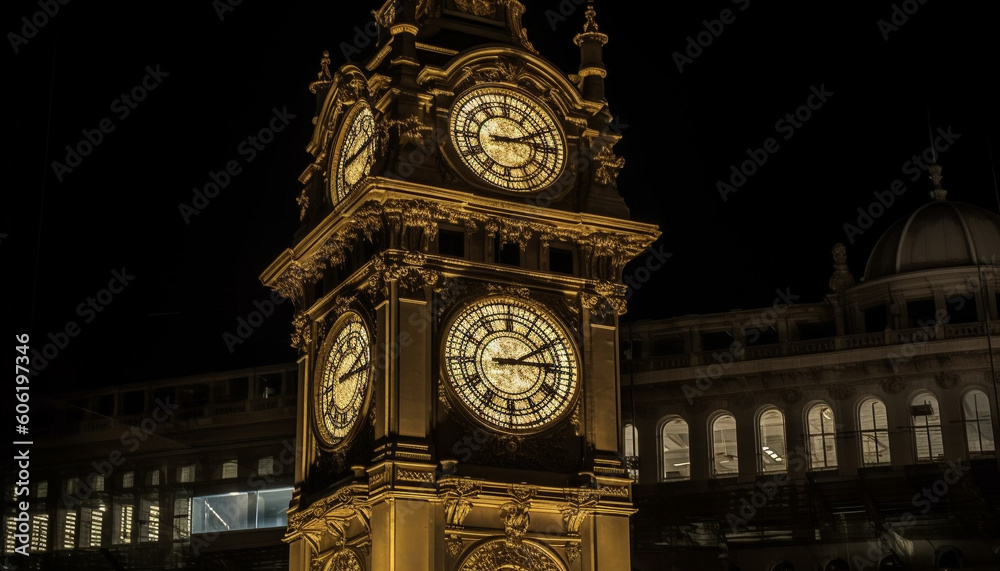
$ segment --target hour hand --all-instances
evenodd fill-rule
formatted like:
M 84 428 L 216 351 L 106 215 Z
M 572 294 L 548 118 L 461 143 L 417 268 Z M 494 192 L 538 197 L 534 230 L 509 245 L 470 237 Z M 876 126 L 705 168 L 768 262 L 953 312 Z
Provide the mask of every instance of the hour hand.
M 521 365 L 532 366 L 547 369 L 553 367 L 553 364 L 540 362 L 528 361 L 522 360 L 525 358 L 523 357 L 519 359 L 505 358 L 494 358 L 495 363 L 503 365 Z

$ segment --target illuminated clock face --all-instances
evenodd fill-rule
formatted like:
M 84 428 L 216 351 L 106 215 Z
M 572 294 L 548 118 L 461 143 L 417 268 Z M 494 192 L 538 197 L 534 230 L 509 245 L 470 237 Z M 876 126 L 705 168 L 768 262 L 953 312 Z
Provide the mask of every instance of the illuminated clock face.
M 370 172 L 374 161 L 375 149 L 375 122 L 373 114 L 367 103 L 359 102 L 351 110 L 345 122 L 336 161 L 336 178 L 335 182 L 336 196 L 338 202 L 345 199 L 350 193 Z
M 530 97 L 512 89 L 503 87 L 481 87 L 470 90 L 458 98 L 454 105 L 450 119 L 450 130 L 452 143 L 462 163 L 476 176 L 495 188 L 513 192 L 534 192 L 550 186 L 557 180 L 565 165 L 566 156 L 564 138 L 558 123 L 547 108 Z
M 349 312 L 340 317 L 332 329 L 323 348 L 324 359 L 319 368 L 315 397 L 318 433 L 323 443 L 330 447 L 337 447 L 349 438 L 367 406 L 374 372 L 371 337 L 368 329 L 359 315 L 353 312 Z
M 443 354 L 443 366 L 450 390 L 465 410 L 475 419 L 494 428 L 510 432 L 532 432 L 546 428 L 566 415 L 570 410 L 578 389 L 578 360 L 574 346 L 566 331 L 554 317 L 534 304 L 508 297 L 493 297 L 476 302 L 462 309 L 446 327 Z

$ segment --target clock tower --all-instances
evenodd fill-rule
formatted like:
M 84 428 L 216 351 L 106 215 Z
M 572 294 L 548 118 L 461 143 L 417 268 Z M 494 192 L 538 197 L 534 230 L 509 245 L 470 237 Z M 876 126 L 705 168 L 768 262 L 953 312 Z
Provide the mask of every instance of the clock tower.
M 261 280 L 295 302 L 292 342 L 300 349 L 296 487 L 288 514 L 290 569 L 324 571 L 629 571 L 629 517 L 633 512 L 630 479 L 621 452 L 617 318 L 625 312 L 623 268 L 659 236 L 655 226 L 633 222 L 615 184 L 622 161 L 612 150 L 618 138 L 604 94 L 603 47 L 608 37 L 599 31 L 591 4 L 576 40 L 583 60 L 577 73 L 564 74 L 535 50 L 520 22 L 524 7 L 516 0 L 392 0 L 376 11 L 378 45 L 367 61 L 331 69 L 328 55 L 310 89 L 317 97 L 315 129 L 306 149 L 314 159 L 301 174 L 301 227 L 294 241 L 264 272 Z

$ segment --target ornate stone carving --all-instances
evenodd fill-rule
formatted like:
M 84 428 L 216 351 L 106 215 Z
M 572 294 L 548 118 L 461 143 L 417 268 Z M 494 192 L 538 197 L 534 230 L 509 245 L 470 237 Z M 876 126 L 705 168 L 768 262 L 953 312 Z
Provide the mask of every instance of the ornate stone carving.
M 884 379 L 880 382 L 881 389 L 886 393 L 892 395 L 900 394 L 905 388 L 905 383 L 898 377 L 894 377 L 890 378 Z
M 755 398 L 754 394 L 750 393 L 741 393 L 733 397 L 733 403 L 735 407 L 744 410 L 751 408 L 755 403 Z
M 363 567 L 359 558 L 352 550 L 346 549 L 342 549 L 334 554 L 330 559 L 329 571 L 363 571 Z
M 853 386 L 845 385 L 838 385 L 829 386 L 828 391 L 831 397 L 838 400 L 844 400 L 853 397 L 855 393 L 855 389 Z
M 571 564 L 575 563 L 580 557 L 581 551 L 579 543 L 567 543 L 564 549 L 566 555 L 567 561 Z
M 613 316 L 619 316 L 626 313 L 627 305 L 625 300 L 626 286 L 606 281 L 599 281 L 595 286 L 594 293 L 582 292 L 580 298 L 582 307 L 590 311 L 592 317 L 601 322 L 607 321 Z
M 560 510 L 566 533 L 572 536 L 578 535 L 580 527 L 585 520 L 594 510 L 599 500 L 599 494 L 597 490 L 589 489 L 578 490 L 567 494 L 567 503 Z
M 494 15 L 496 10 L 496 5 L 495 0 L 455 0 L 455 5 L 460 11 L 482 17 L 489 17 Z
M 471 499 L 477 498 L 481 492 L 482 487 L 480 483 L 470 479 L 450 478 L 441 482 L 441 488 L 445 497 L 444 506 L 446 518 L 446 527 L 463 527 L 464 520 L 474 507 Z
M 619 170 L 625 165 L 625 159 L 614 154 L 609 145 L 605 147 L 593 158 L 596 164 L 595 173 L 595 178 L 598 183 L 604 185 L 611 185 L 616 183 Z
M 533 542 L 526 541 L 516 547 L 510 547 L 503 539 L 492 539 L 478 545 L 464 558 L 458 567 L 458 571 L 495 571 L 503 569 L 515 569 L 519 571 L 565 571 L 565 567 L 547 550 Z
M 802 391 L 794 388 L 789 388 L 781 391 L 781 397 L 783 401 L 787 404 L 793 404 L 799 402 L 802 398 Z
M 423 472 L 412 470 L 398 469 L 397 474 L 397 480 L 422 483 L 434 483 L 434 474 L 430 472 Z
M 855 279 L 848 269 L 847 260 L 847 249 L 842 243 L 838 243 L 833 246 L 832 253 L 834 260 L 834 271 L 830 279 L 829 284 L 830 289 L 834 292 L 841 292 L 855 284 Z
M 602 486 L 600 489 L 601 496 L 606 496 L 624 498 L 628 498 L 630 495 L 628 486 Z
M 329 87 L 333 81 L 333 76 L 331 73 L 329 66 L 331 62 L 329 51 L 324 50 L 320 62 L 320 70 L 317 74 L 317 80 L 310 83 L 309 86 L 309 91 L 315 95 L 319 90 Z
M 958 385 L 961 379 L 957 373 L 949 372 L 941 372 L 935 375 L 935 381 L 937 385 L 943 389 L 951 389 Z
M 507 546 L 511 548 L 521 547 L 523 538 L 530 524 L 530 516 L 531 500 L 537 492 L 536 487 L 521 485 L 511 485 L 508 489 L 508 494 L 514 499 L 500 506 L 503 517 Z
M 462 536 L 456 533 L 450 533 L 445 535 L 445 547 L 450 557 L 458 557 L 462 552 L 464 548 L 464 542 Z

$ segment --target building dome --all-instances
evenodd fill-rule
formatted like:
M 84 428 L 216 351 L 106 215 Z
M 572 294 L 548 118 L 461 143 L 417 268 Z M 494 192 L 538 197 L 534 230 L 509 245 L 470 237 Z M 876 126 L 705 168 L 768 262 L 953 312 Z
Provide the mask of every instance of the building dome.
M 1000 253 L 1000 215 L 972 205 L 945 201 L 943 191 L 937 193 L 937 200 L 920 207 L 908 217 L 896 223 L 886 231 L 876 244 L 867 264 L 865 275 L 865 281 L 897 274 L 921 270 L 975 265 L 982 262 L 991 263 L 994 256 Z

